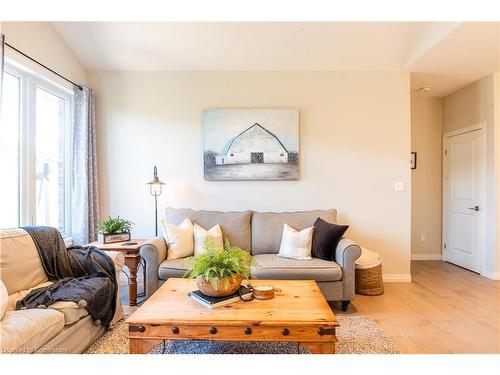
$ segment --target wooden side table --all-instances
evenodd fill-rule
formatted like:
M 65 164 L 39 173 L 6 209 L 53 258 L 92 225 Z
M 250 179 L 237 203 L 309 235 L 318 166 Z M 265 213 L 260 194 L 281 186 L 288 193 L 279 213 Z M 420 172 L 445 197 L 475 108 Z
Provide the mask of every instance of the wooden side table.
M 129 270 L 130 274 L 128 285 L 129 285 L 129 306 L 137 306 L 137 269 L 141 263 L 140 248 L 147 240 L 131 239 L 130 241 L 105 244 L 98 243 L 97 241 L 90 243 L 84 246 L 94 246 L 104 251 L 120 251 L 124 256 L 125 260 L 125 264 Z M 144 286 L 146 283 L 146 275 L 144 271 Z M 132 245 L 123 245 L 126 243 L 136 243 Z

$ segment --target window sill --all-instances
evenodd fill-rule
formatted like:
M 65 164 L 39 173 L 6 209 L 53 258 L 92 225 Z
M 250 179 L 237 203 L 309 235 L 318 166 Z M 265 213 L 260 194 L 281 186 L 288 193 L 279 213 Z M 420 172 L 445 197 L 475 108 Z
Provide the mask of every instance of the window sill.
M 68 248 L 74 245 L 74 243 L 72 239 L 70 238 L 65 238 L 63 239 L 65 244 L 66 248 Z

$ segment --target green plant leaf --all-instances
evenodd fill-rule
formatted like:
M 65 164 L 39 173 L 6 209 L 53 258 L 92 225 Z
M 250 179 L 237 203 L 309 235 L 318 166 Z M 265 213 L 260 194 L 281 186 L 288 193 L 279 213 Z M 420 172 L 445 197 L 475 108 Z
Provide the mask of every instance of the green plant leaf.
M 97 228 L 98 232 L 105 234 L 125 233 L 131 231 L 133 223 L 129 220 L 123 219 L 118 216 L 115 218 L 109 217 L 102 222 L 103 223 L 98 224 Z
M 226 237 L 223 246 L 216 246 L 212 238 L 207 238 L 204 243 L 206 252 L 187 259 L 187 263 L 189 268 L 185 276 L 192 278 L 202 276 L 214 286 L 218 280 L 223 280 L 224 284 L 229 281 L 224 278 L 234 275 L 239 275 L 243 278 L 250 278 L 252 266 L 257 266 L 249 252 L 245 251 L 238 247 L 232 247 Z

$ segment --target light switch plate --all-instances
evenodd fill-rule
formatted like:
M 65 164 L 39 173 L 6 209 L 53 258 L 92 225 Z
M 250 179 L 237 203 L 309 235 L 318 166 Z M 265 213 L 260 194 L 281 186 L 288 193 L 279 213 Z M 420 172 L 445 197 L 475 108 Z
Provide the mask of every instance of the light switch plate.
M 394 182 L 394 191 L 399 192 L 404 192 L 405 190 L 405 183 L 400 181 L 396 181 L 398 182 Z

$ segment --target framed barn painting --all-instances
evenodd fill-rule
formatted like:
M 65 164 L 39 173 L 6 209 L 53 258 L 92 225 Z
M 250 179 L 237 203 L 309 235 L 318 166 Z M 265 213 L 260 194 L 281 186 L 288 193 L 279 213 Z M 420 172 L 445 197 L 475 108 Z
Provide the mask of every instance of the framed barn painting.
M 205 109 L 203 116 L 204 138 L 204 180 L 299 180 L 299 125 L 298 110 L 294 109 Z

